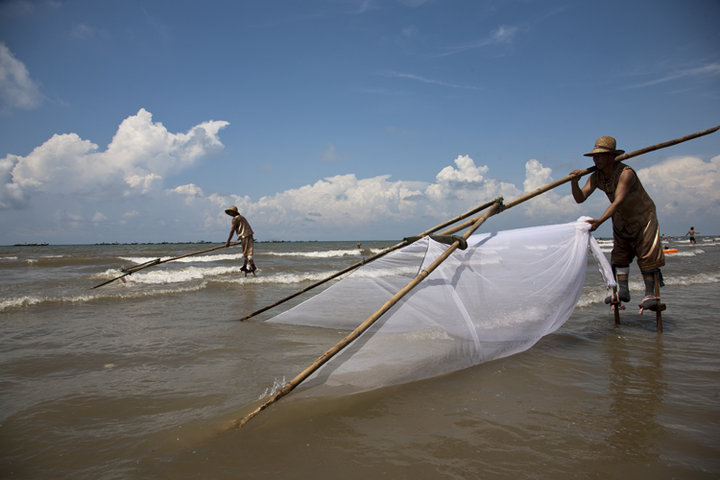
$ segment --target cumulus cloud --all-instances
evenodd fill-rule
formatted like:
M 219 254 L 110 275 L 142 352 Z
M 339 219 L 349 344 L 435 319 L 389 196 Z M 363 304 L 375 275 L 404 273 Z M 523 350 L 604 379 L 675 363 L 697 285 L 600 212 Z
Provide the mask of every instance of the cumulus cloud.
M 6 111 L 14 109 L 31 109 L 37 107 L 41 103 L 43 98 L 35 81 L 31 79 L 25 64 L 17 59 L 4 43 L 0 43 L 0 111 Z
M 230 205 L 236 205 L 262 232 L 282 232 L 283 238 L 298 233 L 360 230 L 404 223 L 441 221 L 501 195 L 507 200 L 514 199 L 523 193 L 516 185 L 488 177 L 490 167 L 476 164 L 468 155 L 459 155 L 452 164 L 441 169 L 433 182 L 394 180 L 388 175 L 359 179 L 353 174 L 339 175 L 322 179 L 314 183 L 263 197 L 255 201 L 246 196 L 210 194 L 206 198 L 215 214 L 212 222 L 206 220 L 205 227 L 226 225 L 227 220 L 221 212 Z M 524 184 L 529 187 L 550 178 L 551 171 L 534 160 L 528 163 L 528 181 Z M 553 200 L 569 205 L 570 198 L 566 190 L 565 197 L 559 192 Z M 567 210 L 550 204 L 563 221 L 567 221 Z M 174 193 L 189 193 L 176 189 Z
M 222 147 L 218 134 L 219 130 L 229 123 L 222 121 L 211 121 L 202 123 L 192 128 L 186 133 L 171 133 L 160 122 L 153 122 L 151 114 L 142 108 L 137 114 L 126 118 L 120 125 L 115 135 L 105 151 L 100 151 L 97 145 L 81 138 L 76 133 L 56 134 L 25 157 L 11 154 L 0 160 L 0 208 L 9 208 L 20 204 L 36 193 L 72 195 L 105 192 L 115 192 L 126 196 L 132 194 L 146 194 L 160 189 L 165 174 L 180 171 L 192 165 L 200 158 Z
M 647 191 L 651 194 L 659 211 L 668 216 L 675 216 L 692 217 L 697 215 L 720 211 L 720 156 L 715 156 L 708 163 L 694 157 L 677 157 L 647 168 L 638 170 L 638 175 Z
M 323 178 L 312 183 L 256 198 L 247 195 L 221 194 L 195 184 L 163 185 L 169 175 L 194 165 L 201 157 L 223 147 L 217 134 L 228 122 L 204 122 L 183 133 L 171 133 L 160 122 L 153 122 L 150 113 L 142 109 L 120 123 L 117 132 L 105 150 L 73 133 L 55 135 L 24 157 L 10 154 L 0 160 L 0 210 L 4 224 L 13 226 L 13 238 L 5 230 L 0 237 L 13 242 L 41 239 L 56 242 L 56 232 L 65 232 L 64 242 L 114 241 L 172 241 L 226 238 L 230 218 L 222 212 L 234 204 L 247 216 L 260 239 L 385 238 L 414 234 L 502 194 L 506 203 L 554 180 L 552 170 L 533 158 L 525 163 L 525 177 L 518 185 L 498 179 L 490 166 L 478 163 L 468 155 L 459 155 L 440 168 L 431 181 L 411 181 L 383 175 L 362 179 L 351 173 Z M 670 215 L 684 221 L 704 208 L 720 213 L 720 155 L 708 161 L 690 157 L 677 157 L 637 172 L 657 206 L 662 221 Z M 581 206 L 571 198 L 569 184 L 540 195 L 492 221 L 492 229 L 571 221 L 583 214 L 598 217 L 607 206 L 607 199 L 599 192 Z M 46 216 L 43 233 L 30 227 L 34 212 Z
M 542 215 L 560 219 L 563 215 L 580 216 L 581 208 L 572 198 L 568 193 L 570 187 L 561 188 L 558 190 L 551 190 L 535 197 L 525 204 L 525 214 L 532 216 Z M 552 177 L 552 169 L 545 167 L 536 159 L 530 159 L 526 164 L 526 175 L 523 184 L 523 193 L 527 194 L 554 181 Z M 585 209 L 595 202 L 585 205 Z
M 203 196 L 203 192 L 201 188 L 193 184 L 182 185 L 171 189 L 171 192 L 179 194 L 184 196 L 191 197 L 199 197 Z
M 255 204 L 244 207 L 264 217 L 269 223 L 280 225 L 296 220 L 303 224 L 314 223 L 337 224 L 346 224 L 354 222 L 366 224 L 376 219 L 388 220 L 414 214 L 415 198 L 421 195 L 423 183 L 406 181 L 390 181 L 390 177 L 386 175 L 359 180 L 353 173 L 325 178 L 309 185 L 260 198 Z
M 452 215 L 452 212 L 460 212 L 475 204 L 482 203 L 498 196 L 502 196 L 507 199 L 516 197 L 520 192 L 516 185 L 485 177 L 489 170 L 488 166 L 476 166 L 474 160 L 466 155 L 459 155 L 454 161 L 455 166 L 445 166 L 436 176 L 436 181 L 425 188 L 428 201 L 426 210 L 434 216 Z

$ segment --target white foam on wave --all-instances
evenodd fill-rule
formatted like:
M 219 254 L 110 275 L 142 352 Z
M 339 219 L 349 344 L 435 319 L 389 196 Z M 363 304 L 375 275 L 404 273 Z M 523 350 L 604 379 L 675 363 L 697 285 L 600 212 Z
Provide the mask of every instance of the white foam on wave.
M 700 273 L 691 275 L 677 276 L 664 276 L 664 283 L 669 286 L 676 285 L 688 286 L 690 285 L 703 284 L 720 283 L 720 272 L 708 272 L 706 273 Z
M 340 250 L 318 251 L 298 252 L 300 251 L 292 252 L 267 252 L 267 256 L 292 257 L 326 258 L 349 256 L 359 256 L 362 252 L 356 248 L 351 250 Z
M 207 281 L 190 286 L 148 291 L 148 290 L 120 293 L 108 293 L 86 294 L 63 297 L 53 296 L 25 296 L 8 298 L 0 301 L 0 312 L 15 308 L 19 308 L 46 303 L 84 303 L 98 300 L 115 299 L 133 299 L 161 295 L 165 295 L 198 291 L 207 287 Z
M 184 263 L 202 263 L 232 260 L 238 260 L 243 258 L 242 252 L 235 254 L 225 254 L 211 255 L 191 256 L 173 260 L 173 262 Z M 175 257 L 118 257 L 122 260 L 132 262 L 136 264 L 140 264 L 152 261 L 158 258 L 163 261 L 167 260 Z
M 338 272 L 329 270 L 321 272 L 278 273 L 269 275 L 263 275 L 260 269 L 257 277 L 252 277 L 251 275 L 239 277 L 229 277 L 214 279 L 212 280 L 224 283 L 244 283 L 250 281 L 254 283 L 273 284 L 292 284 L 306 282 L 316 282 L 327 278 Z M 378 278 L 399 276 L 412 277 L 418 273 L 417 267 L 407 267 L 403 268 L 371 269 L 360 269 L 345 273 L 334 278 L 333 280 L 338 280 L 351 275 L 356 279 L 370 278 L 374 279 Z
M 129 283 L 150 284 L 161 284 L 187 282 L 195 280 L 201 280 L 224 275 L 242 273 L 240 266 L 226 267 L 199 267 L 191 266 L 177 270 L 160 270 L 150 271 L 146 273 L 134 273 L 123 278 Z
M 700 273 L 692 275 L 676 276 L 664 275 L 664 282 L 666 286 L 688 286 L 700 284 L 705 284 L 720 283 L 720 271 L 718 272 Z M 603 303 L 605 298 L 612 292 L 599 287 L 594 289 L 585 289 L 577 303 L 577 308 L 583 308 L 598 303 Z M 641 281 L 629 281 L 630 292 L 636 296 L 644 290 L 644 283 Z
M 0 256 L 0 261 L 11 261 L 16 260 L 19 258 L 16 256 L 2 256 L 1 258 Z
M 323 251 L 298 251 L 282 252 L 264 251 L 256 252 L 256 257 L 268 256 L 285 257 L 328 258 L 342 257 L 349 256 L 360 256 L 370 254 L 375 254 L 384 250 L 382 249 L 356 249 L 339 249 Z M 233 261 L 243 259 L 243 253 L 236 253 L 234 254 L 223 254 L 211 255 L 191 256 L 173 260 L 173 262 L 188 263 L 227 261 Z M 137 264 L 141 264 L 158 259 L 165 261 L 173 257 L 165 256 L 167 257 L 124 256 L 119 259 Z

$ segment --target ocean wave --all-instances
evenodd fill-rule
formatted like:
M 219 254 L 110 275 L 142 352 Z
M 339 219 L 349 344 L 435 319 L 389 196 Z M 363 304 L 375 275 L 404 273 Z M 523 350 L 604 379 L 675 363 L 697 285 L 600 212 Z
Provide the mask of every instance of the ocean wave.
M 706 253 L 703 249 L 693 249 L 691 250 L 678 250 L 678 252 L 674 252 L 666 253 L 666 257 L 691 257 Z
M 720 283 L 720 272 L 709 272 L 705 273 L 699 273 L 691 275 L 673 276 L 664 275 L 664 283 L 669 286 L 676 285 L 686 286 L 700 284 Z
M 124 300 L 141 298 L 160 295 L 166 295 L 198 291 L 206 288 L 208 282 L 203 282 L 194 285 L 174 288 L 137 291 L 119 293 L 109 293 L 87 294 L 68 296 L 24 296 L 8 298 L 0 301 L 0 312 L 15 308 L 19 308 L 48 303 L 83 303 L 101 300 L 116 299 Z
M 192 266 L 175 270 L 161 270 L 149 271 L 144 273 L 136 272 L 121 279 L 130 284 L 156 284 L 179 283 L 205 279 L 225 275 L 242 273 L 240 266 L 224 267 L 201 267 Z M 107 279 L 117 277 L 123 274 L 122 270 L 113 269 L 109 269 L 104 272 L 94 275 L 95 278 L 103 278 Z
M 350 256 L 360 256 L 369 252 L 373 255 L 384 250 L 380 249 L 359 249 L 345 249 L 321 251 L 310 251 L 304 252 L 300 251 L 290 252 L 262 252 L 262 255 L 285 257 L 298 257 L 321 258 L 326 258 Z
M 300 251 L 280 252 L 266 251 L 256 252 L 255 257 L 269 256 L 280 257 L 330 258 L 367 255 L 369 253 L 374 255 L 384 250 L 382 249 L 356 249 L 341 249 L 322 251 Z M 225 254 L 194 256 L 186 257 L 172 261 L 180 263 L 194 263 L 241 260 L 244 257 L 242 253 Z M 124 256 L 119 258 L 124 261 L 140 264 L 152 261 L 159 258 L 162 262 L 174 257 L 146 257 Z
M 338 272 L 336 271 L 324 271 L 318 272 L 276 273 L 276 274 L 241 277 L 214 279 L 212 280 L 227 283 L 244 283 L 250 281 L 254 283 L 275 284 L 290 284 L 306 282 L 315 282 L 323 280 Z M 370 278 L 374 279 L 386 277 L 393 277 L 398 276 L 413 277 L 417 272 L 417 267 L 404 267 L 406 268 L 384 269 L 357 269 L 338 276 L 332 280 L 338 280 L 350 275 L 357 279 L 364 278 Z
M 173 260 L 173 262 L 182 263 L 202 263 L 232 260 L 238 260 L 243 258 L 242 252 L 235 254 L 227 254 L 209 255 L 191 256 Z M 135 263 L 136 264 L 141 264 L 155 260 L 159 258 L 162 262 L 175 257 L 118 257 L 122 260 Z
M 710 272 L 708 273 L 701 273 L 690 275 L 673 276 L 667 275 L 664 276 L 664 282 L 666 286 L 688 286 L 702 284 L 707 284 L 720 283 L 720 272 Z M 587 307 L 593 304 L 603 303 L 605 298 L 611 293 L 610 289 L 596 288 L 584 290 L 576 306 L 579 308 Z M 629 288 L 635 297 L 641 292 L 645 289 L 644 284 L 641 280 L 629 281 Z

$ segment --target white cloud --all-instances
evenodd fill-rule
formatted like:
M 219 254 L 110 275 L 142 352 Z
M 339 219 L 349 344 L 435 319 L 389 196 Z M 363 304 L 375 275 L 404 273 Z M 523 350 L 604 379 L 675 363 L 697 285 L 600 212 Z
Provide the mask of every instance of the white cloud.
M 463 211 L 472 206 L 500 196 L 508 199 L 516 197 L 520 192 L 516 186 L 491 178 L 486 178 L 489 166 L 476 166 L 473 160 L 468 155 L 459 155 L 454 161 L 456 167 L 450 166 L 444 167 L 436 176 L 436 182 L 428 186 L 425 191 L 428 202 L 426 209 L 435 217 L 439 217 Z
M 203 196 L 203 192 L 201 188 L 193 184 L 182 185 L 170 190 L 175 193 L 189 197 L 199 197 Z
M 694 157 L 677 157 L 647 168 L 638 170 L 638 175 L 646 190 L 651 194 L 659 211 L 668 216 L 681 216 L 687 218 L 708 214 L 720 211 L 720 156 L 715 156 L 708 163 Z
M 134 174 L 129 174 L 124 177 L 125 181 L 130 188 L 131 189 L 124 192 L 125 196 L 135 193 L 145 194 L 159 186 L 162 181 L 162 177 L 154 173 L 150 173 L 142 175 Z
M 222 121 L 204 122 L 192 128 L 186 133 L 171 133 L 159 122 L 153 123 L 151 114 L 141 108 L 137 114 L 126 118 L 120 125 L 106 151 L 99 151 L 98 145 L 80 138 L 76 133 L 56 134 L 25 157 L 10 154 L 0 161 L 0 207 L 5 208 L 15 205 L 39 192 L 64 195 L 96 193 L 104 193 L 128 195 L 132 193 L 146 194 L 159 189 L 166 174 L 180 171 L 192 165 L 200 158 L 222 147 L 218 134 L 219 130 L 229 123 Z
M 367 224 L 377 219 L 387 220 L 414 214 L 415 198 L 422 195 L 423 183 L 404 181 L 389 181 L 389 176 L 381 176 L 358 180 L 353 173 L 326 178 L 315 183 L 261 198 L 255 203 L 243 206 L 245 210 L 261 216 L 269 223 L 279 225 L 297 222 L 302 224 L 319 223 L 330 225 L 346 225 L 354 222 Z
M 590 203 L 581 208 L 568 193 L 569 191 L 569 184 L 563 188 L 561 185 L 557 190 L 553 189 L 537 196 L 530 200 L 525 205 L 525 214 L 531 216 L 538 216 L 542 215 L 547 217 L 560 218 L 564 216 L 580 216 L 581 210 L 587 210 L 589 207 L 594 206 L 595 202 Z M 523 184 L 523 193 L 527 194 L 554 181 L 552 177 L 552 169 L 545 167 L 536 159 L 530 159 L 526 164 L 526 175 Z
M 221 194 L 195 184 L 162 185 L 168 176 L 195 164 L 204 155 L 222 147 L 217 134 L 228 122 L 205 122 L 184 133 L 171 133 L 160 123 L 154 123 L 149 112 L 142 110 L 122 122 L 106 151 L 73 133 L 55 135 L 24 157 L 10 154 L 0 160 L 0 213 L 3 225 L 12 226 L 0 233 L 0 238 L 10 242 L 46 240 L 51 242 L 225 240 L 230 221 L 224 210 L 234 204 L 247 216 L 260 239 L 395 238 L 416 233 L 502 194 L 506 203 L 553 180 L 552 170 L 533 159 L 526 162 L 523 182 L 518 185 L 495 178 L 490 166 L 477 163 L 468 155 L 460 155 L 439 170 L 432 181 L 410 181 L 383 175 L 362 179 L 351 173 L 324 178 L 316 182 L 253 199 L 247 195 Z M 704 208 L 720 212 L 720 155 L 707 162 L 691 157 L 678 157 L 637 172 L 656 203 L 660 215 L 677 217 L 684 223 Z M 526 202 L 493 220 L 487 228 L 506 228 L 570 221 L 583 214 L 598 217 L 607 206 L 606 197 L 599 191 L 587 202 L 577 206 L 570 194 L 570 186 L 566 184 Z M 40 231 L 30 226 L 40 214 L 48 218 Z
M 0 110 L 23 109 L 31 109 L 37 107 L 41 103 L 43 98 L 39 91 L 36 82 L 31 79 L 25 64 L 16 58 L 4 43 L 0 43 Z

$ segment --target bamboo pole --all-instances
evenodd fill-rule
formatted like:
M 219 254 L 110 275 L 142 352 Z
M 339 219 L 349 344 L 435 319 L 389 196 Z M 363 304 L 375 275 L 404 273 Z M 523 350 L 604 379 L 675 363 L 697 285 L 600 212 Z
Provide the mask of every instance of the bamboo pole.
M 189 253 L 174 257 L 169 258 L 162 260 L 160 258 L 124 269 L 122 270 L 126 273 L 94 286 L 89 289 L 95 289 L 103 286 L 136 272 L 145 268 L 183 258 L 209 252 L 220 249 L 240 244 L 242 242 L 234 242 L 227 245 L 221 245 L 207 249 Z
M 432 272 L 457 249 L 461 242 L 457 240 L 427 268 L 421 272 L 410 282 L 379 309 L 342 340 L 322 355 L 312 364 L 284 386 L 269 399 L 243 418 L 232 422 L 231 428 L 240 428 L 262 411 L 289 393 L 314 372 L 344 348 L 357 338 L 404 296 Z M 502 209 L 501 198 L 490 203 L 490 209 L 484 214 L 445 231 L 440 235 L 450 235 L 466 228 L 470 227 L 463 236 L 465 240 L 481 225 L 490 217 L 499 212 L 517 205 L 568 182 L 577 176 L 581 177 L 598 169 L 593 166 L 582 171 L 577 174 L 568 176 L 539 188 L 508 203 Z M 615 161 L 620 161 L 696 138 L 717 131 L 720 126 L 641 149 L 616 157 Z M 436 230 L 452 224 L 466 217 L 460 216 L 453 220 L 440 225 L 422 234 L 423 236 Z M 403 245 L 408 241 L 404 241 L 388 250 L 388 252 Z M 262 312 L 277 304 L 264 308 Z M 661 322 L 657 327 L 661 329 Z M 378 254 L 373 259 L 382 255 Z
M 661 304 L 660 293 L 660 274 L 656 272 L 654 275 L 654 292 L 657 299 L 656 322 L 656 329 L 658 333 L 663 333 L 662 316 L 662 311 L 666 308 L 665 304 Z
M 712 133 L 720 129 L 720 125 L 715 127 L 672 140 L 661 143 L 623 154 L 614 159 L 618 162 L 647 153 L 674 145 Z M 570 181 L 575 177 L 581 177 L 597 170 L 596 165 L 583 170 L 574 176 L 572 174 L 550 183 L 511 201 L 504 206 L 504 211 Z M 471 225 L 471 221 L 467 221 L 462 224 L 456 226 L 441 233 L 442 234 L 450 234 L 458 232 Z
M 312 289 L 344 274 L 400 248 L 409 244 L 409 241 L 406 239 L 368 258 L 349 266 L 290 295 L 272 304 L 255 311 L 239 319 L 240 322 L 251 318 L 302 294 Z M 482 204 L 452 219 L 435 226 L 418 235 L 421 237 L 428 235 L 477 213 L 491 206 L 502 198 L 499 197 L 494 200 Z
M 617 293 L 617 286 L 614 286 L 612 290 L 613 291 L 611 299 L 612 299 L 611 305 L 612 305 L 614 316 L 614 321 L 616 326 L 620 326 L 620 317 L 619 312 L 621 305 L 621 303 L 618 298 Z
M 250 413 L 241 419 L 233 421 L 230 428 L 240 428 L 262 411 L 289 393 L 314 372 L 363 333 L 385 313 L 424 279 L 428 276 L 460 246 L 461 240 L 456 240 L 431 264 L 423 270 L 373 314 L 338 343 L 323 354 L 314 362 L 284 386 L 269 399 Z M 488 211 L 475 219 L 473 224 L 462 237 L 465 240 L 491 216 L 495 214 L 500 208 L 500 203 L 494 201 Z
M 456 240 L 430 265 L 420 273 L 373 314 L 337 344 L 323 354 L 315 361 L 273 395 L 268 400 L 244 417 L 232 422 L 230 428 L 240 428 L 265 409 L 289 393 L 314 372 L 363 333 L 385 313 L 432 272 L 458 248 L 462 241 Z M 463 235 L 464 241 L 490 217 L 500 212 L 524 202 L 571 180 L 577 176 L 581 177 L 598 169 L 594 166 L 584 170 L 577 174 L 568 176 L 539 188 L 510 202 L 503 207 L 501 197 L 489 203 L 489 210 L 484 214 L 445 231 L 440 235 L 450 235 L 466 228 L 470 227 Z M 696 138 L 717 131 L 720 126 L 641 149 L 616 157 L 615 161 L 620 161 Z M 446 222 L 422 234 L 422 236 L 454 223 L 465 217 L 460 216 L 452 221 Z M 658 331 L 662 331 L 661 318 L 658 314 Z M 403 241 L 392 249 L 401 247 L 407 241 Z

